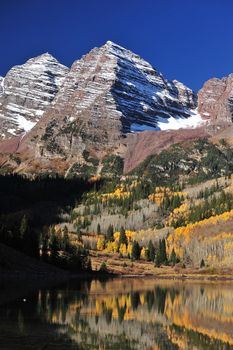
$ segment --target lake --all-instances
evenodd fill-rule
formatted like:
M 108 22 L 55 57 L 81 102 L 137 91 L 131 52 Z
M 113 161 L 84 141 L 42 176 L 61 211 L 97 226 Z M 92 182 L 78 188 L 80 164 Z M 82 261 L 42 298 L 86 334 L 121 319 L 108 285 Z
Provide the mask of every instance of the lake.
M 162 280 L 135 278 L 117 278 L 105 281 L 91 280 L 86 281 L 72 280 L 55 287 L 38 287 L 28 291 L 27 285 L 16 288 L 8 292 L 6 285 L 0 287 L 5 290 L 5 298 L 0 299 L 0 350 L 41 350 L 106 349 L 128 350 L 132 349 L 149 350 L 224 350 L 233 349 L 233 284 L 225 282 L 209 282 Z

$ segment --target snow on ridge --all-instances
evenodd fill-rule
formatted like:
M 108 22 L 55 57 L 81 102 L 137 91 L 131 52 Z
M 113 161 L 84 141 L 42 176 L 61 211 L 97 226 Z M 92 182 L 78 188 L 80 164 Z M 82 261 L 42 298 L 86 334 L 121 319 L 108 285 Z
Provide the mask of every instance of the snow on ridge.
M 155 120 L 157 125 L 155 127 L 143 124 L 132 123 L 130 128 L 130 132 L 152 131 L 165 131 L 183 129 L 191 129 L 196 128 L 206 123 L 208 121 L 203 120 L 201 116 L 198 114 L 196 110 L 192 110 L 191 113 L 192 114 L 190 117 L 186 118 L 178 116 L 176 118 L 172 116 L 168 118 L 163 118 L 160 116 L 156 116 Z

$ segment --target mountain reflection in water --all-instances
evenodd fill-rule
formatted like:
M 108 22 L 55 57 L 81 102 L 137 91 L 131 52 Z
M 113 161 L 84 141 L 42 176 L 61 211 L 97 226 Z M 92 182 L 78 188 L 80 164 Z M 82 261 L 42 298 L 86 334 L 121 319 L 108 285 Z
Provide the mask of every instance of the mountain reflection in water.
M 233 283 L 180 282 L 176 281 L 135 278 L 123 278 L 104 281 L 78 281 L 74 280 L 58 287 L 40 289 L 33 293 L 28 295 L 25 302 L 20 298 L 0 306 L 0 350 L 57 349 L 119 349 L 188 350 L 224 350 L 233 349 Z

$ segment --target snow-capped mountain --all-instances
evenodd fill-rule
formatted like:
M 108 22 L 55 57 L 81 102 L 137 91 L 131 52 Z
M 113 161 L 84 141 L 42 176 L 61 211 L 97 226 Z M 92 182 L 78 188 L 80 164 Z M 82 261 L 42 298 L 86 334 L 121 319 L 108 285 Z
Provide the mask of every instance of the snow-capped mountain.
M 197 97 L 191 90 L 178 81 L 169 81 L 146 61 L 130 51 L 109 41 L 100 48 L 95 48 L 73 64 L 62 85 L 51 104 L 46 110 L 41 120 L 29 135 L 31 139 L 40 136 L 37 140 L 37 155 L 56 155 L 61 154 L 65 155 L 76 154 L 80 152 L 89 145 L 96 149 L 105 146 L 115 147 L 120 141 L 123 135 L 132 132 L 146 130 L 173 129 L 197 126 L 202 120 L 196 113 Z M 56 143 L 56 147 L 51 147 L 51 143 Z
M 25 65 L 13 67 L 4 79 L 0 79 L 0 130 L 3 135 L 19 134 L 28 129 L 25 137 L 6 141 L 0 148 L 0 153 L 15 152 L 23 155 L 20 167 L 10 159 L 10 166 L 16 167 L 18 171 L 29 169 L 33 171 L 39 167 L 43 171 L 57 171 L 68 174 L 74 164 L 77 169 L 84 164 L 99 173 L 104 156 L 111 154 L 123 157 L 126 165 L 130 158 L 126 169 L 130 169 L 148 156 L 174 143 L 202 137 L 207 137 L 215 132 L 212 121 L 213 118 L 230 122 L 232 107 L 232 76 L 222 80 L 213 80 L 204 86 L 197 96 L 193 91 L 177 80 L 169 81 L 149 63 L 132 52 L 110 41 L 99 48 L 95 48 L 79 60 L 75 61 L 70 69 L 62 65 L 50 55 L 46 54 L 30 60 Z M 156 130 L 155 132 L 140 132 Z
M 30 130 L 40 118 L 47 107 L 51 102 L 61 86 L 65 77 L 69 70 L 68 68 L 58 62 L 54 57 L 47 53 L 35 58 L 30 59 L 24 64 L 13 67 L 7 74 L 5 78 L 0 78 L 0 134 L 2 138 L 9 137 L 13 135 L 17 135 Z
M 197 98 L 193 91 L 178 81 L 169 81 L 146 61 L 130 51 L 109 41 L 100 48 L 95 48 L 88 54 L 73 64 L 70 71 L 53 57 L 47 53 L 29 60 L 23 65 L 13 67 L 7 74 L 5 78 L 0 78 L 0 134 L 2 138 L 20 134 L 31 129 L 47 110 L 46 119 L 54 114 L 55 109 L 58 120 L 66 116 L 66 123 L 83 120 L 84 124 L 88 121 L 91 134 L 104 125 L 104 132 L 109 133 L 113 141 L 119 138 L 119 134 L 148 130 L 163 130 L 197 126 L 203 121 L 196 112 Z M 101 138 L 107 139 L 102 132 Z M 56 95 L 57 96 L 52 105 L 51 103 Z

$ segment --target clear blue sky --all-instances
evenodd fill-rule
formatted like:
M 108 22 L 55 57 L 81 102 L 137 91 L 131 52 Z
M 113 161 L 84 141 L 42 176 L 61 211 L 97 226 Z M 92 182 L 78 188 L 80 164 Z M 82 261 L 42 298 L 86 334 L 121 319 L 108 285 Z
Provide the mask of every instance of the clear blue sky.
M 95 46 L 100 46 L 109 39 L 137 53 L 162 72 L 167 79 L 178 79 L 197 91 L 205 80 L 214 76 L 221 77 L 233 72 L 233 0 L 0 0 L 0 41 L 1 45 L 0 66 L 0 75 L 5 75 L 12 65 L 20 64 L 29 58 L 48 51 L 61 62 L 69 66 L 75 60 L 79 58 Z

